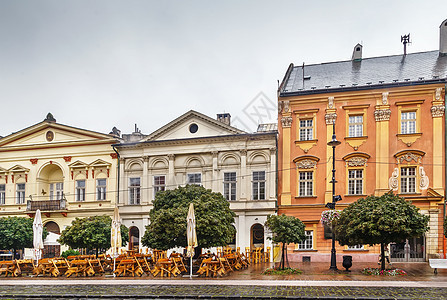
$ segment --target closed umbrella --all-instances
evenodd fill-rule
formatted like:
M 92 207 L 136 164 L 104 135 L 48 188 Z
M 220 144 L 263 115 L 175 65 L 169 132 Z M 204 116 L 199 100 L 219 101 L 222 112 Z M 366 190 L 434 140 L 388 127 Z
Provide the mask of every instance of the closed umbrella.
M 187 244 L 188 242 L 187 249 L 187 256 L 190 256 L 190 278 L 192 278 L 192 258 L 194 255 L 194 248 L 198 246 L 196 231 L 196 221 L 194 211 L 194 207 L 193 203 L 190 203 L 190 204 L 187 217 Z
M 115 270 L 115 260 L 118 255 L 119 247 L 120 249 L 122 245 L 121 230 L 120 231 L 121 223 L 118 209 L 119 208 L 115 207 L 114 212 L 113 219 L 112 217 L 111 234 L 111 241 L 112 255 L 114 259 L 114 272 Z
M 41 213 L 39 209 L 38 210 L 37 208 L 35 217 L 33 223 L 33 248 L 34 246 L 33 253 L 33 259 L 37 261 L 41 258 L 41 249 L 43 249 L 44 248 L 42 235 L 43 233 L 43 226 L 42 222 Z

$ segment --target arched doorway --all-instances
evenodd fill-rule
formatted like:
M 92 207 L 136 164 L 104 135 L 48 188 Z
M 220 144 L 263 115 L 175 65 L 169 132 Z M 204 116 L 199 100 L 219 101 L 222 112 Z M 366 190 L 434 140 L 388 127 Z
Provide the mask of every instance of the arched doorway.
M 63 184 L 64 178 L 62 170 L 58 165 L 54 164 L 48 164 L 41 169 L 37 178 L 38 186 L 38 191 L 37 200 L 53 200 L 60 201 L 62 198 L 64 189 Z
M 264 226 L 258 223 L 259 224 L 254 224 L 251 228 L 251 248 L 262 247 L 264 247 Z
M 49 234 L 48 235 L 44 240 L 44 244 L 43 257 L 46 258 L 59 257 L 60 255 L 60 245 L 57 241 L 57 240 L 60 236 L 60 228 L 58 224 L 52 221 L 48 221 L 44 226 Z
M 136 252 L 140 251 L 139 250 L 139 230 L 137 227 L 133 226 L 129 228 L 129 250 L 133 250 Z

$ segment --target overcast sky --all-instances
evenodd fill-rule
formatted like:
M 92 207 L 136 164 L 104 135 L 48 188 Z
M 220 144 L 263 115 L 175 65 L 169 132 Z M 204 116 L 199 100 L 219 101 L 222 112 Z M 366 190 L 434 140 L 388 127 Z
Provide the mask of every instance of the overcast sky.
M 135 122 L 143 133 L 150 133 L 192 108 L 212 117 L 221 112 L 229 112 L 240 129 L 254 131 L 258 122 L 276 121 L 276 112 L 258 110 L 272 101 L 276 105 L 277 80 L 282 80 L 289 64 L 299 65 L 351 59 L 353 47 L 358 43 L 363 43 L 363 58 L 399 54 L 404 51 L 399 36 L 410 33 L 412 41 L 407 52 L 437 50 L 439 46 L 439 26 L 447 17 L 447 0 L 355 1 L 209 1 L 136 1 L 90 0 L 86 1 L 36 0 L 23 1 L 0 0 L 0 80 L 1 120 L 0 135 L 4 136 L 42 121 L 48 112 L 52 113 L 59 123 L 106 133 L 115 126 L 125 133 L 133 132 Z

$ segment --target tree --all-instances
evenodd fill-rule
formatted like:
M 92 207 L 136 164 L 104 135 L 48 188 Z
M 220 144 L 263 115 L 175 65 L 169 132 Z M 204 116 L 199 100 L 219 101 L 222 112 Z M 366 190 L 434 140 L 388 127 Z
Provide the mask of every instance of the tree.
M 0 218 L 0 249 L 8 250 L 13 249 L 14 255 L 14 259 L 16 256 L 16 252 L 18 249 L 29 248 L 33 248 L 33 219 L 24 217 L 4 217 Z M 44 227 L 43 236 L 44 240 L 48 234 L 48 233 Z
M 280 264 L 279 268 L 284 270 L 285 266 L 284 264 L 287 259 L 287 245 L 290 243 L 298 243 L 305 239 L 305 226 L 301 220 L 292 216 L 287 216 L 283 214 L 281 215 L 269 215 L 266 220 L 265 225 L 272 233 L 272 237 L 268 237 L 275 243 L 282 243 L 282 252 Z
M 96 250 L 96 255 L 98 255 L 99 250 L 105 250 L 111 247 L 111 224 L 112 220 L 110 216 L 102 215 L 104 216 L 95 216 L 83 218 L 77 218 L 72 221 L 71 225 L 63 230 L 59 239 L 58 240 L 59 243 L 67 245 L 72 248 L 86 248 L 88 251 L 94 249 Z M 127 244 L 129 238 L 128 233 L 129 229 L 125 226 L 121 224 L 121 234 L 123 247 Z
M 335 236 L 337 241 L 342 245 L 349 245 L 368 244 L 370 245 L 381 244 L 381 269 L 385 270 L 385 245 L 392 242 L 398 242 L 413 237 L 418 237 L 424 234 L 428 229 L 428 223 L 429 217 L 419 213 L 419 208 L 402 198 L 390 192 L 381 196 L 370 196 L 362 198 L 351 204 L 341 212 L 340 218 L 334 221 Z
M 173 190 L 168 190 L 157 193 L 153 204 L 153 209 L 149 212 L 150 220 L 150 224 L 146 226 L 146 230 L 142 240 L 143 245 L 154 249 L 165 250 L 177 247 L 187 247 L 186 231 L 187 227 L 186 219 L 189 205 L 192 202 L 194 206 L 196 221 L 196 230 L 199 247 L 205 248 L 226 245 L 232 240 L 235 233 L 234 222 L 235 213 L 230 210 L 228 201 L 220 193 L 216 193 L 197 185 L 187 185 L 184 187 L 179 187 Z

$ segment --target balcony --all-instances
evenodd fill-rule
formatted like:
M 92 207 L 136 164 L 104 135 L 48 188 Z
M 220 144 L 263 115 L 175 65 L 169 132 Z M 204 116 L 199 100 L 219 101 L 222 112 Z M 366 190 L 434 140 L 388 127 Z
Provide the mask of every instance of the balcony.
M 67 208 L 67 200 L 65 199 L 62 199 L 58 200 L 41 200 L 37 201 L 31 200 L 27 200 L 27 211 L 35 211 L 38 209 L 43 212 L 55 211 L 66 210 Z

